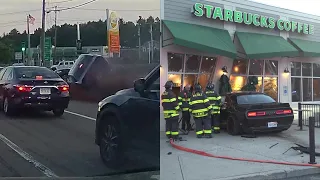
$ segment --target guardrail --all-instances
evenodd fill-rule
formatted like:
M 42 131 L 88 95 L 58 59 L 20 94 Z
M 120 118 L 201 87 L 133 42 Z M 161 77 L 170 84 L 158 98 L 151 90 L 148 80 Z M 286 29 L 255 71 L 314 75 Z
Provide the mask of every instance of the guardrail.
M 306 104 L 298 103 L 298 113 L 299 127 L 302 128 L 302 126 L 309 126 L 310 118 L 312 118 L 313 116 L 315 123 L 315 127 L 320 128 L 320 104 Z

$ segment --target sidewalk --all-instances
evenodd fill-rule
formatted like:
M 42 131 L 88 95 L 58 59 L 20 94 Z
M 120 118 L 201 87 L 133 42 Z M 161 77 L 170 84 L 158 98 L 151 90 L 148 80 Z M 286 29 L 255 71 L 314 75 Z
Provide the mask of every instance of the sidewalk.
M 250 180 L 281 179 L 314 174 L 320 174 L 320 168 L 279 165 L 236 161 L 206 157 L 185 152 L 175 149 L 166 141 L 165 133 L 161 132 L 161 147 L 160 154 L 161 158 L 160 177 L 164 180 L 168 179 L 173 180 L 230 180 L 241 179 Z M 292 149 L 287 151 L 290 147 L 295 146 L 294 143 L 298 143 L 304 145 L 308 145 L 308 127 L 304 127 L 304 131 L 297 131 L 298 127 L 294 124 L 288 131 L 277 134 L 261 135 L 256 138 L 243 138 L 239 136 L 233 137 L 224 132 L 215 136 L 211 139 L 197 139 L 194 132 L 190 132 L 188 136 L 181 136 L 188 141 L 175 142 L 178 144 L 185 147 L 203 151 L 217 155 L 264 160 L 273 160 L 287 162 L 304 163 L 308 163 L 309 159 L 309 155 L 300 153 Z M 320 129 L 316 129 L 316 147 L 320 149 L 320 142 L 317 138 L 320 138 Z M 316 161 L 320 164 L 319 156 Z M 168 154 L 171 151 L 171 155 Z M 287 152 L 283 154 L 286 150 Z

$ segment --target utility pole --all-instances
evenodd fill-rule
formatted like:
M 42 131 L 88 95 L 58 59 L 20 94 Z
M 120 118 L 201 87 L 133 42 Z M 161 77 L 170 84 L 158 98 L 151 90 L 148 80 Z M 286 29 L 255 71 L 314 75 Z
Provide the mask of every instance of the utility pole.
M 151 50 L 151 61 L 153 61 L 154 57 L 153 42 L 153 24 L 151 21 L 150 26 L 150 30 L 151 40 L 150 44 L 151 42 L 151 48 L 150 46 Z M 150 65 L 150 62 L 149 63 Z
M 42 0 L 42 38 L 40 43 L 41 47 L 41 52 L 40 67 L 45 61 L 44 62 L 45 55 L 45 51 L 44 53 L 45 45 L 45 16 L 46 12 L 45 11 L 45 7 L 46 1 L 44 0 Z
M 56 55 L 57 43 L 57 7 L 56 5 L 54 10 L 55 14 L 55 26 L 54 24 L 55 28 L 54 43 L 54 48 L 55 46 L 54 51 L 54 60 L 53 58 L 54 64 L 56 60 L 57 61 Z
M 30 29 L 30 15 L 28 15 L 27 18 L 27 27 L 28 41 L 28 47 L 27 54 L 28 52 L 28 57 L 27 61 L 29 61 L 25 64 L 30 65 L 31 65 L 31 44 Z
M 138 31 L 139 45 L 139 60 L 141 60 L 141 24 L 142 16 L 139 16 L 138 25 Z

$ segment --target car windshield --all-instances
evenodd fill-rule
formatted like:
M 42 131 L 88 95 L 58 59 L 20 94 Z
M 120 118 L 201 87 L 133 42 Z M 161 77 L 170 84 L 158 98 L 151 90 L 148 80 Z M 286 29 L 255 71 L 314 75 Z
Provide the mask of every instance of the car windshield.
M 50 70 L 46 68 L 42 67 L 18 67 L 20 68 L 15 68 L 15 71 L 14 69 L 17 78 L 30 79 L 35 79 L 37 75 L 38 76 L 42 76 L 42 78 L 47 79 L 60 78 L 57 74 Z
M 275 103 L 276 101 L 269 96 L 262 94 L 251 94 L 247 95 L 243 95 L 237 96 L 237 103 L 240 104 L 262 104 Z
M 81 55 L 76 61 L 69 72 L 70 76 L 71 75 L 78 81 L 81 77 L 85 71 L 88 67 L 93 58 L 92 56 L 88 55 Z

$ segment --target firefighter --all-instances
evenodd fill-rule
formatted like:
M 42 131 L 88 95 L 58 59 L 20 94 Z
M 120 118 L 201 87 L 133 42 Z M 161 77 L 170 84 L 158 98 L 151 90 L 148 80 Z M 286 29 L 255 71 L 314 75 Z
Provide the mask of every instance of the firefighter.
M 184 131 L 186 130 L 186 126 L 187 124 L 187 129 L 188 131 L 192 131 L 193 130 L 191 126 L 190 119 L 189 105 L 190 99 L 192 95 L 192 93 L 190 91 L 190 86 L 188 85 L 186 86 L 185 86 L 183 91 L 181 91 L 178 98 L 180 103 L 183 105 L 181 105 L 182 113 L 182 130 Z
M 169 139 L 172 138 L 176 140 L 179 139 L 179 125 L 178 120 L 179 122 L 179 116 L 180 106 L 175 94 L 172 92 L 173 82 L 171 81 L 167 81 L 165 84 L 165 90 L 162 95 L 161 97 L 163 109 L 164 117 L 166 121 L 166 134 Z
M 192 114 L 194 118 L 196 126 L 196 132 L 197 138 L 201 138 L 204 137 L 208 138 L 212 138 L 211 122 L 210 115 L 212 107 L 210 104 L 208 99 L 202 91 L 201 85 L 197 84 L 194 88 L 195 93 L 194 94 L 190 99 L 190 101 L 189 105 L 190 105 L 189 110 Z
M 220 133 L 220 112 L 221 100 L 221 96 L 217 93 L 214 90 L 214 84 L 210 83 L 208 83 L 206 87 L 205 93 L 209 100 L 212 107 L 211 116 L 211 120 L 213 132 L 216 134 Z

